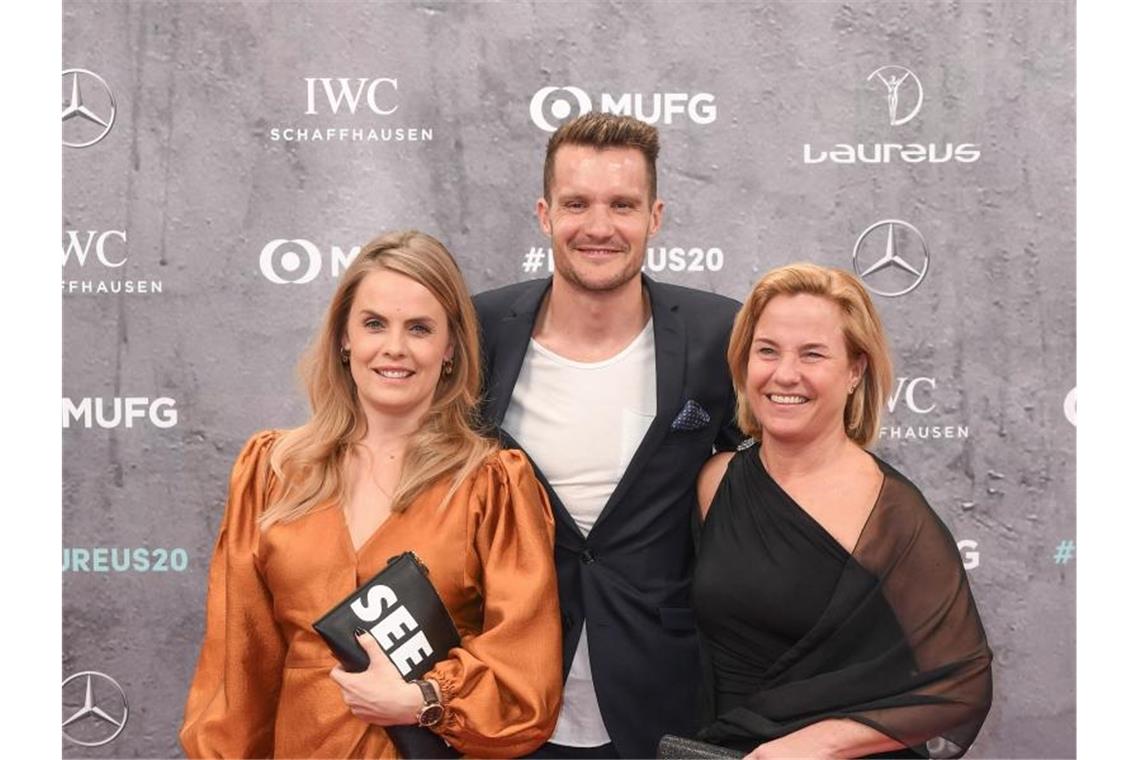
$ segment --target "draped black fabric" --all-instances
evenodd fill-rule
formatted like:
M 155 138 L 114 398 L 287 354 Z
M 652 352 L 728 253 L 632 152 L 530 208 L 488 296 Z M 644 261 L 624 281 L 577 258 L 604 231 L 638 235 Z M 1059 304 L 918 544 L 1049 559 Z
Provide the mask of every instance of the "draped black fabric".
M 705 670 L 700 739 L 745 750 L 827 718 L 846 718 L 864 723 L 907 746 L 914 755 L 961 756 L 973 742 L 990 708 L 992 690 L 991 655 L 954 539 L 915 486 L 887 464 L 875 458 L 884 476 L 883 487 L 851 554 L 777 485 L 759 461 L 759 447 L 751 447 L 733 456 L 700 532 L 693 592 Z

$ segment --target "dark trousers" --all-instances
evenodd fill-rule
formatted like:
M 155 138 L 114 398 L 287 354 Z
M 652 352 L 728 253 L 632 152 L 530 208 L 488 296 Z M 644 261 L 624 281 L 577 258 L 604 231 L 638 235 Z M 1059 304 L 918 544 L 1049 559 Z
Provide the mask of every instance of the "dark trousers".
M 530 758 L 538 758 L 556 760 L 611 760 L 618 757 L 615 747 L 612 743 L 594 747 L 576 747 L 556 744 L 548 742 L 540 747 L 531 754 L 525 757 Z

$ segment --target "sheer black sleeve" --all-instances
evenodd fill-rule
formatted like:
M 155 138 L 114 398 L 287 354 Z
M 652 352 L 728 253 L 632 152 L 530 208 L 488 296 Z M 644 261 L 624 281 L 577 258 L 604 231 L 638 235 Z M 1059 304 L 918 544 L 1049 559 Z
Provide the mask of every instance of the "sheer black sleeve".
M 702 738 L 724 744 L 768 741 L 827 718 L 846 718 L 866 724 L 925 755 L 960 757 L 974 741 L 991 706 L 991 653 L 954 539 L 915 486 L 884 463 L 885 479 L 882 492 L 821 617 L 806 636 L 782 655 L 765 674 L 765 684 L 742 705 L 722 713 L 700 733 Z

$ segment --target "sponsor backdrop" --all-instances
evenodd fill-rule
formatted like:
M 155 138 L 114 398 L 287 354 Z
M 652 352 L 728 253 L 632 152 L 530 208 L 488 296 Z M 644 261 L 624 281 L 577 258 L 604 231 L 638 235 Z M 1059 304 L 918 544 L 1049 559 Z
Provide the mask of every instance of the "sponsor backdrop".
M 633 114 L 661 128 L 660 186 L 667 213 L 645 263 L 651 277 L 742 298 L 766 269 L 802 259 L 856 270 L 873 291 L 890 335 L 897 373 L 877 452 L 917 482 L 957 538 L 995 653 L 995 702 L 973 757 L 1069 757 L 1075 755 L 1075 473 L 1074 12 L 1072 3 L 579 3 L 65 2 L 62 83 L 64 202 L 61 240 L 64 305 L 62 749 L 66 757 L 177 756 L 176 733 L 202 630 L 204 582 L 233 459 L 245 439 L 260 428 L 297 425 L 307 414 L 294 369 L 339 275 L 363 243 L 382 230 L 415 226 L 439 236 L 459 259 L 473 292 L 551 272 L 551 256 L 533 215 L 545 139 L 561 120 L 589 109 Z

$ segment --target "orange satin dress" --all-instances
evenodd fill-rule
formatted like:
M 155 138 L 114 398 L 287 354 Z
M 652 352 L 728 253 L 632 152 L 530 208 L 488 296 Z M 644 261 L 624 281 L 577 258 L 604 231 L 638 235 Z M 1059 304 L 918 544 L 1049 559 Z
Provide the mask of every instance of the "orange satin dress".
M 277 523 L 263 534 L 255 523 L 277 485 L 267 461 L 278 430 L 256 434 L 244 447 L 232 471 L 229 496 L 208 577 L 205 638 L 188 697 L 180 740 L 189 757 L 393 758 L 398 756 L 384 729 L 353 717 L 329 671 L 338 664 L 311 624 L 403 551 L 414 550 L 425 564 L 460 633 L 462 642 L 426 676 L 439 681 L 446 707 L 444 719 L 433 729 L 461 753 L 477 757 L 513 757 L 533 751 L 552 734 L 561 701 L 561 626 L 553 556 L 553 520 L 550 504 L 524 455 L 516 451 L 500 451 L 467 478 L 445 509 L 437 508 L 449 485 L 443 481 L 425 490 L 403 513 L 393 514 L 354 552 L 341 506 L 329 503 L 288 524 Z

